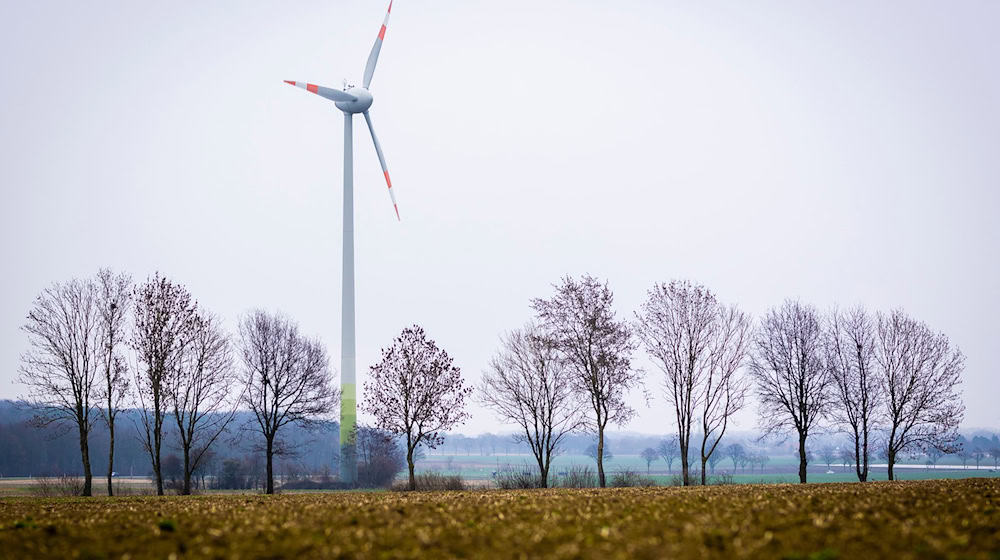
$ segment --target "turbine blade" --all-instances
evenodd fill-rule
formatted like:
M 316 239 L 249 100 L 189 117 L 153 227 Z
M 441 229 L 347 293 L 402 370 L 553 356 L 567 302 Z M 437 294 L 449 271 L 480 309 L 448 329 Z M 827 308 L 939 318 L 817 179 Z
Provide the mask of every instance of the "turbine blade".
M 390 0 L 388 10 L 369 56 L 366 67 L 364 72 L 363 87 L 369 88 L 375 69 L 384 38 L 386 32 L 392 5 L 392 0 Z
M 308 83 L 285 80 L 285 83 L 301 88 L 325 98 L 333 101 L 350 102 L 357 101 L 356 97 L 344 91 Z
M 368 111 L 364 111 L 363 113 L 372 137 L 377 155 L 384 174 L 391 200 L 397 216 L 397 220 L 400 220 L 398 208 L 396 201 L 389 174 L 382 149 L 373 127 L 371 119 Z

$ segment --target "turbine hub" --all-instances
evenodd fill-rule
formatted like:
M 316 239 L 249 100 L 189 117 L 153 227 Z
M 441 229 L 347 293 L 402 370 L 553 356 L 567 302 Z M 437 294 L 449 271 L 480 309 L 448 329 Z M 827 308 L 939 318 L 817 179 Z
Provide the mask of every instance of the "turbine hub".
M 372 104 L 373 98 L 369 90 L 363 87 L 352 86 L 345 89 L 346 92 L 356 97 L 358 101 L 350 102 L 335 102 L 336 106 L 344 112 L 352 114 L 365 112 Z

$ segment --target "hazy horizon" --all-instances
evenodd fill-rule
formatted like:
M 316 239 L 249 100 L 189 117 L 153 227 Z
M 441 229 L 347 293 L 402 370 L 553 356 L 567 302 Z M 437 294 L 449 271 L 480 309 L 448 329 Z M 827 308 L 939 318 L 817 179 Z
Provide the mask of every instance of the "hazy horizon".
M 372 86 L 372 116 L 393 180 L 402 221 L 397 223 L 363 119 L 354 119 L 358 384 L 404 326 L 419 322 L 475 384 L 504 333 L 531 319 L 530 298 L 549 296 L 561 276 L 589 273 L 610 282 L 619 316 L 630 318 L 653 283 L 690 278 L 757 317 L 789 297 L 820 308 L 863 304 L 876 311 L 900 307 L 949 337 L 965 354 L 963 430 L 1000 427 L 995 374 L 1000 368 L 994 324 L 1000 316 L 1000 183 L 1000 77 L 996 71 L 998 3 L 844 2 L 695 5 L 646 1 L 509 2 L 397 0 Z M 253 308 L 283 311 L 326 343 L 334 369 L 339 368 L 342 115 L 332 104 L 281 82 L 286 78 L 339 87 L 343 78 L 357 83 L 388 1 L 341 2 L 9 3 L 0 8 L 0 47 L 9 85 L 0 91 L 0 178 L 3 187 L 0 304 L 0 399 L 24 394 L 14 380 L 27 337 L 19 329 L 35 295 L 51 283 L 95 274 L 102 266 L 130 273 L 138 282 L 158 271 L 187 286 L 202 305 L 221 316 L 232 333 L 240 315 Z M 635 363 L 649 372 L 650 409 L 637 391 L 630 400 L 641 414 L 621 431 L 669 433 L 673 416 L 660 391 L 658 371 L 640 349 Z M 492 413 L 474 404 L 462 434 L 501 431 Z M 755 429 L 753 404 L 738 416 L 737 430 Z

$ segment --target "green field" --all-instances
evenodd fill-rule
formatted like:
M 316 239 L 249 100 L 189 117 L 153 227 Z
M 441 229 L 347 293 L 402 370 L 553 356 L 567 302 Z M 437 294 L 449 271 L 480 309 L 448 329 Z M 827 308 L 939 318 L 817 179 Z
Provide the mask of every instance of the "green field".
M 471 480 L 490 480 L 493 473 L 506 467 L 529 470 L 536 469 L 533 457 L 528 455 L 479 455 L 430 455 L 418 463 L 417 471 L 431 470 L 460 475 Z M 760 468 L 734 468 L 730 459 L 718 463 L 714 471 L 709 470 L 709 477 L 725 473 L 733 475 L 733 482 L 740 483 L 775 482 L 797 482 L 798 461 L 793 457 L 773 457 L 762 473 Z M 964 468 L 961 464 L 954 464 L 954 457 L 951 462 L 941 461 L 935 469 L 928 469 L 917 463 L 903 461 L 901 465 L 918 465 L 918 468 L 897 468 L 896 473 L 898 480 L 919 480 L 980 477 L 990 478 L 1000 476 L 1000 472 L 981 469 Z M 846 469 L 838 463 L 828 468 L 825 463 L 815 461 L 810 464 L 808 477 L 811 482 L 852 482 L 857 480 L 851 465 Z M 644 475 L 647 471 L 647 463 L 638 455 L 619 455 L 605 462 L 605 470 L 609 475 L 617 470 L 628 469 Z M 596 471 L 596 462 L 585 455 L 562 455 L 554 458 L 551 473 L 555 475 L 572 467 L 588 467 Z M 680 460 L 674 462 L 672 471 L 668 472 L 666 462 L 659 460 L 649 465 L 652 477 L 660 484 L 669 484 L 674 476 L 680 474 Z M 871 469 L 870 480 L 887 480 L 887 471 L 885 467 Z M 833 470 L 834 474 L 827 474 L 826 470 Z
M 0 498 L 0 547 L 4 558 L 565 558 L 995 558 L 1000 554 L 1000 481 L 993 479 L 962 480 L 856 484 L 794 485 L 744 485 L 691 488 L 439 492 L 435 493 L 349 492 L 314 494 L 90 498 Z

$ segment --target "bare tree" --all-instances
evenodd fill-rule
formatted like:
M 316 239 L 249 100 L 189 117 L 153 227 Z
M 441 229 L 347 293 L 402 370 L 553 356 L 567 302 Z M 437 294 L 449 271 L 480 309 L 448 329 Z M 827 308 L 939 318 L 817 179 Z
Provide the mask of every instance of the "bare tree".
M 929 467 L 936 467 L 937 462 L 943 457 L 944 453 L 938 449 L 932 448 L 928 448 L 925 454 L 927 458 L 926 463 Z
M 787 301 L 779 308 L 773 309 L 761 320 L 750 365 L 750 373 L 755 380 L 759 406 L 760 424 L 765 436 L 794 429 L 798 437 L 799 477 L 801 483 L 807 483 L 807 458 L 806 441 L 811 429 L 816 426 L 829 405 L 831 377 L 829 369 L 824 361 L 823 331 L 819 315 L 813 307 L 794 301 Z
M 600 487 L 606 487 L 604 467 L 604 433 L 608 424 L 625 425 L 636 413 L 625 401 L 629 390 L 642 384 L 640 374 L 631 368 L 631 358 L 634 348 L 629 327 L 624 321 L 618 321 L 612 308 L 613 296 L 609 286 L 586 274 L 578 281 L 567 276 L 556 288 L 556 294 L 550 299 L 534 299 L 532 303 L 547 337 L 555 344 L 573 375 L 575 388 L 585 396 L 594 415 L 584 425 L 597 434 L 596 460 Z
M 845 472 L 847 465 L 852 464 L 857 465 L 857 460 L 856 456 L 852 450 L 848 446 L 844 446 L 839 453 L 839 457 L 842 462 L 843 467 Z
M 658 445 L 657 450 L 659 454 L 668 465 L 668 472 L 672 472 L 672 464 L 679 455 L 680 453 L 680 449 L 677 435 L 673 435 L 670 439 L 662 440 Z
M 416 490 L 414 452 L 420 444 L 432 450 L 443 443 L 443 432 L 463 422 L 469 417 L 464 408 L 466 398 L 473 389 L 464 385 L 460 369 L 454 365 L 451 357 L 432 340 L 428 339 L 420 326 L 414 325 L 403 330 L 390 347 L 383 349 L 381 361 L 370 368 L 370 378 L 365 384 L 365 400 L 362 409 L 373 415 L 378 428 L 406 437 L 406 455 L 409 477 L 409 490 Z
M 331 413 L 339 403 L 339 394 L 333 387 L 326 351 L 319 340 L 307 338 L 299 333 L 297 325 L 285 316 L 254 310 L 240 321 L 240 354 L 245 367 L 245 389 L 241 401 L 252 411 L 263 440 L 266 463 L 266 494 L 274 494 L 273 456 L 287 452 L 278 437 L 279 429 L 291 423 L 308 426 L 324 415 Z
M 541 487 L 546 488 L 552 458 L 559 453 L 561 443 L 565 436 L 580 427 L 583 421 L 581 401 L 574 390 L 572 375 L 560 360 L 555 346 L 538 331 L 537 327 L 529 324 L 522 330 L 515 331 L 504 337 L 502 350 L 490 362 L 489 370 L 484 373 L 478 399 L 502 419 L 516 423 L 520 431 L 514 435 L 514 441 L 527 443 L 535 458 L 539 468 Z
M 751 339 L 749 317 L 735 307 L 720 304 L 714 294 L 703 286 L 684 281 L 674 281 L 667 284 L 657 284 L 649 291 L 648 298 L 636 316 L 636 330 L 649 355 L 664 374 L 664 389 L 667 400 L 673 407 L 677 424 L 684 485 L 690 485 L 689 458 L 692 426 L 697 426 L 701 434 L 700 448 L 701 482 L 706 483 L 706 465 L 715 451 L 727 428 L 731 417 L 744 406 L 748 385 L 740 373 Z
M 705 462 L 722 459 L 715 452 L 725 433 L 731 417 L 744 407 L 746 395 L 749 389 L 748 379 L 741 374 L 751 340 L 750 318 L 734 306 L 718 306 L 717 311 L 716 328 L 711 347 L 711 366 L 704 380 L 704 395 L 700 412 L 702 433 L 701 446 L 701 484 L 706 485 Z
M 169 410 L 170 400 L 169 382 L 171 377 L 177 374 L 184 356 L 185 345 L 189 342 L 197 306 L 185 288 L 157 274 L 137 288 L 135 294 L 135 329 L 133 335 L 132 345 L 138 357 L 139 365 L 135 373 L 135 386 L 140 408 L 142 442 L 151 460 L 158 495 L 163 495 L 163 477 L 161 457 L 161 450 L 164 437 L 164 422 Z
M 770 460 L 769 456 L 766 451 L 762 451 L 756 455 L 756 463 L 759 465 L 761 473 L 763 473 L 767 464 Z
M 845 313 L 835 309 L 828 318 L 826 333 L 826 360 L 832 376 L 832 394 L 829 414 L 832 420 L 843 429 L 849 430 L 854 448 L 853 456 L 859 458 L 856 462 L 856 471 L 859 481 L 866 482 L 869 472 L 871 435 L 879 420 L 881 397 L 881 382 L 875 358 L 876 339 L 874 329 L 874 323 L 865 309 L 859 306 Z
M 955 453 L 960 460 L 961 460 L 963 465 L 963 469 L 967 469 L 968 462 L 972 456 L 971 452 L 967 448 L 961 447 Z
M 202 311 L 193 318 L 189 341 L 184 350 L 184 355 L 179 368 L 168 377 L 168 393 L 181 444 L 183 463 L 183 479 L 182 494 L 191 494 L 191 477 L 209 452 L 211 446 L 226 429 L 236 413 L 236 404 L 240 395 L 234 390 L 241 384 L 233 366 L 229 338 L 222 330 L 217 318 Z
M 824 463 L 827 465 L 828 469 L 830 469 L 831 465 L 836 461 L 837 457 L 837 450 L 833 445 L 827 444 L 820 447 L 819 454 Z
M 946 453 L 957 451 L 958 427 L 965 412 L 958 389 L 964 365 L 964 356 L 959 349 L 953 348 L 945 334 L 935 333 L 925 324 L 909 317 L 902 310 L 895 310 L 886 315 L 880 314 L 877 319 L 877 344 L 876 359 L 882 371 L 883 392 L 887 417 L 887 435 L 886 446 L 889 481 L 894 479 L 893 467 L 901 453 L 936 448 Z
M 746 452 L 743 446 L 739 443 L 733 443 L 725 447 L 726 454 L 733 462 L 734 471 L 736 470 L 737 466 L 746 456 Z
M 109 496 L 113 495 L 112 479 L 114 470 L 115 432 L 116 418 L 129 394 L 129 379 L 126 359 L 121 351 L 123 344 L 127 343 L 125 330 L 127 314 L 131 305 L 133 290 L 131 278 L 128 274 L 115 274 L 106 268 L 98 272 L 96 288 L 98 292 L 99 331 L 101 351 L 101 366 L 103 377 L 97 387 L 97 397 L 100 411 L 109 431 L 109 443 L 107 477 L 107 491 Z
M 646 461 L 647 465 L 647 474 L 649 474 L 650 470 L 651 463 L 655 461 L 659 458 L 659 454 L 656 449 L 650 447 L 646 447 L 639 455 Z
M 35 300 L 22 328 L 28 335 L 29 349 L 21 358 L 19 381 L 28 387 L 27 399 L 35 410 L 34 423 L 39 426 L 53 424 L 76 427 L 78 434 L 84 477 L 83 496 L 92 496 L 92 474 L 89 453 L 89 434 L 95 419 L 93 398 L 101 361 L 99 295 L 93 282 L 74 279 L 62 284 L 54 284 L 42 292 Z
M 721 453 L 716 453 L 709 456 L 708 463 L 712 472 L 714 473 L 716 468 L 717 464 L 723 460 L 723 457 Z M 704 462 L 702 468 L 702 485 L 706 485 L 704 473 Z
M 612 461 L 614 457 L 609 441 L 605 440 L 603 448 L 599 454 L 598 444 L 596 441 L 587 446 L 584 451 L 584 455 L 596 461 L 598 460 L 598 457 L 602 457 L 604 461 Z

